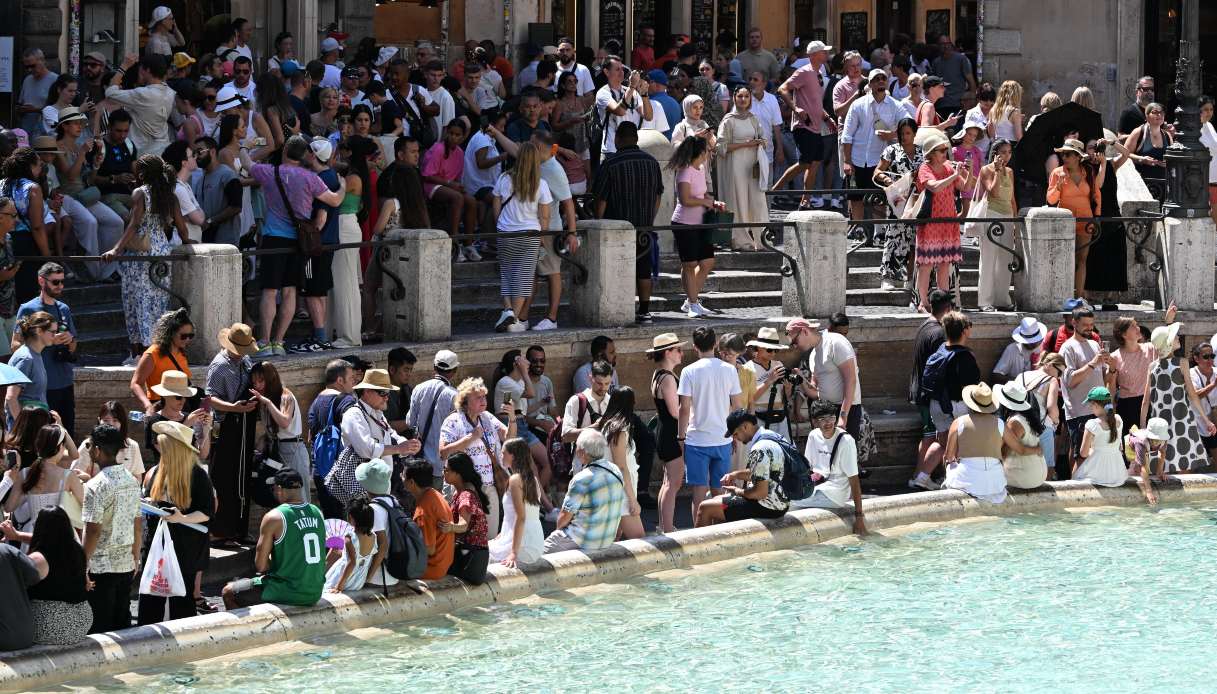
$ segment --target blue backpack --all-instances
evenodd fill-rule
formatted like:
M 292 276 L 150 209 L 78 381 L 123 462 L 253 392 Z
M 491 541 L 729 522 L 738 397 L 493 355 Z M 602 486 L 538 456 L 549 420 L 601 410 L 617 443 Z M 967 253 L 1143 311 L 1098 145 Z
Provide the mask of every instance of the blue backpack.
M 343 395 L 336 395 L 331 402 L 326 421 L 322 425 L 321 430 L 313 437 L 313 454 L 314 474 L 321 479 L 325 479 L 343 448 L 342 435 L 339 423 L 336 419 L 336 408 Z
M 948 366 L 955 356 L 955 350 L 950 350 L 944 342 L 928 359 L 923 369 L 917 401 L 919 405 L 927 407 L 934 402 L 939 403 L 943 413 L 948 414 L 952 413 L 952 404 L 947 393 L 945 381 Z
M 802 453 L 791 443 L 775 432 L 762 430 L 759 438 L 777 443 L 784 453 L 784 465 L 782 478 L 780 482 L 783 491 L 788 500 L 793 501 L 804 499 L 811 495 L 814 491 L 815 483 L 812 478 L 812 468 Z

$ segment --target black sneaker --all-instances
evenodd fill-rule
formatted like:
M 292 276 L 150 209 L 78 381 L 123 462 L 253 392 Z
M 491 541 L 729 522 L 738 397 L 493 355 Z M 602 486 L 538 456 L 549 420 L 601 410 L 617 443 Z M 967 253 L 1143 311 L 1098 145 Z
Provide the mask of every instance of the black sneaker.
M 312 351 L 327 351 L 334 349 L 333 343 L 326 341 L 315 341 L 312 343 L 315 348 L 317 348 Z
M 653 320 L 652 314 L 648 312 L 636 314 L 636 324 L 651 324 Z
M 287 348 L 288 352 L 296 354 L 309 353 L 315 351 L 312 347 L 313 343 L 306 340 L 294 344 Z

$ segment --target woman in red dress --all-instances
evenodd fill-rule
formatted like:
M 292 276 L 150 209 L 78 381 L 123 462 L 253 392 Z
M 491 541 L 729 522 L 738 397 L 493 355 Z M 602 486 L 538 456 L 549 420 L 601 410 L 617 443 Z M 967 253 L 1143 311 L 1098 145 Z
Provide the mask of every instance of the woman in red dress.
M 951 162 L 948 157 L 951 141 L 939 130 L 925 130 L 919 139 L 925 152 L 925 162 L 917 171 L 915 184 L 918 191 L 928 191 L 932 196 L 932 218 L 957 218 L 954 195 L 956 190 L 971 190 L 974 182 L 970 169 L 961 162 Z M 931 269 L 935 272 L 937 288 L 948 290 L 951 264 L 962 262 L 960 226 L 958 222 L 937 222 L 919 225 L 916 235 L 915 263 L 917 268 L 916 283 L 919 312 L 929 313 L 928 296 Z

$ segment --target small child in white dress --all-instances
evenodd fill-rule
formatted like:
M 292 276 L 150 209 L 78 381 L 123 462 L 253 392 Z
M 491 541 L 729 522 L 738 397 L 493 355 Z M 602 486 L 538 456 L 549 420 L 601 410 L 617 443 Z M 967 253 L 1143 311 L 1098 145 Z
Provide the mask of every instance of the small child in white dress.
M 1086 422 L 1080 452 L 1085 461 L 1074 471 L 1073 479 L 1088 481 L 1098 486 L 1117 487 L 1123 485 L 1128 476 L 1122 453 L 1122 444 L 1120 436 L 1122 420 L 1115 412 L 1110 392 L 1105 387 L 1095 387 L 1090 390 L 1085 402 L 1089 404 L 1095 418 Z
M 355 591 L 364 587 L 372 559 L 377 553 L 378 545 L 376 537 L 372 530 L 374 514 L 368 498 L 360 496 L 352 500 L 348 507 L 348 522 L 354 527 L 346 534 L 343 549 L 331 549 L 328 554 L 325 587 L 326 592 L 335 593 Z

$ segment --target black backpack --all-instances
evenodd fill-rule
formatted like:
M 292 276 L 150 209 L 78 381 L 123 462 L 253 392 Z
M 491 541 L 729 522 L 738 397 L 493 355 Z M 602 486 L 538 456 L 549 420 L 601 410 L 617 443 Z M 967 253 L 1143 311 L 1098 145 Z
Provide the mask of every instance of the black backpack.
M 951 349 L 944 343 L 929 357 L 923 369 L 917 400 L 917 404 L 927 408 L 931 403 L 938 402 L 944 414 L 950 414 L 952 410 L 952 404 L 947 394 L 945 380 L 948 367 L 955 355 L 955 351 Z
M 774 442 L 781 448 L 784 455 L 784 464 L 783 473 L 780 485 L 788 500 L 793 501 L 804 499 L 814 492 L 815 482 L 812 477 L 812 468 L 803 454 L 790 442 L 775 432 L 763 430 L 760 433 L 760 439 Z
M 416 89 L 422 89 L 411 84 L 404 98 L 399 94 L 394 93 L 394 101 L 403 118 L 410 124 L 410 135 L 419 141 L 420 151 L 426 153 L 438 140 L 438 136 L 435 131 L 433 119 L 416 112 L 413 106 L 409 103 Z
M 370 500 L 388 513 L 388 525 L 389 549 L 382 566 L 382 570 L 400 580 L 419 579 L 427 568 L 427 548 L 420 528 L 405 512 L 393 497 L 377 497 Z

